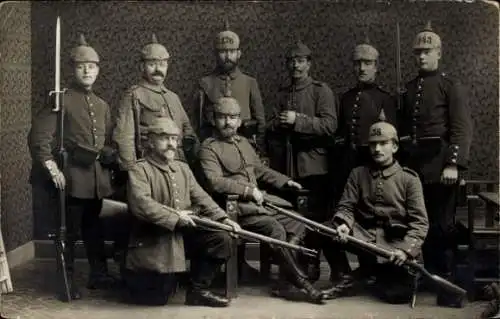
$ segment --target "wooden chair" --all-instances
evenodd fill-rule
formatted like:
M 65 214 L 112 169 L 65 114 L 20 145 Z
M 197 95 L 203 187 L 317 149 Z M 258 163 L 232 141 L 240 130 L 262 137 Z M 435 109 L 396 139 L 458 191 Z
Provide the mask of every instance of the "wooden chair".
M 271 267 L 274 262 L 272 255 L 272 251 L 269 245 L 265 243 L 259 243 L 260 276 L 262 280 L 269 280 L 271 272 Z M 228 265 L 231 269 L 230 275 L 234 277 L 226 277 L 226 282 L 228 283 L 228 287 L 237 287 L 239 276 L 238 270 L 241 265 L 240 263 L 244 262 L 244 258 L 242 260 L 238 260 L 238 254 L 235 254 L 228 263 Z M 225 207 L 228 214 L 234 221 L 238 221 L 238 195 L 226 195 L 225 202 Z M 294 191 L 296 195 L 295 208 L 299 213 L 303 213 L 307 211 L 307 198 L 310 191 L 304 190 Z M 238 250 L 239 248 L 245 249 L 244 245 L 249 242 L 245 241 L 234 242 L 236 243 L 234 249 Z M 245 256 L 243 253 L 241 257 Z
M 471 301 L 478 298 L 478 289 L 494 282 L 500 282 L 499 276 L 500 272 L 499 263 L 499 251 L 500 229 L 498 221 L 499 212 L 498 185 L 498 181 L 473 180 L 463 181 L 461 186 L 458 207 L 465 202 L 466 206 L 467 214 L 466 220 L 458 220 L 458 224 L 462 226 L 466 231 L 466 240 L 460 243 L 457 248 L 456 273 L 460 282 L 468 292 L 468 296 Z M 478 226 L 477 219 L 483 219 L 483 224 Z
M 235 298 L 237 295 L 237 256 L 234 256 L 228 260 L 224 266 L 225 276 L 226 280 L 225 285 L 225 296 L 228 298 Z M 129 222 L 133 222 L 133 220 L 129 215 L 128 211 L 122 207 L 115 205 L 111 204 L 105 200 L 103 206 L 101 213 L 101 218 L 121 220 L 122 225 L 124 220 Z M 121 266 L 124 261 L 125 257 L 125 252 L 121 250 L 113 252 L 113 257 L 117 263 Z M 229 215 L 232 219 L 234 215 L 232 208 L 229 204 L 225 207 Z M 119 246 L 122 248 L 125 246 L 123 244 Z M 120 239 L 124 241 L 124 238 Z M 120 256 L 116 256 L 117 253 Z

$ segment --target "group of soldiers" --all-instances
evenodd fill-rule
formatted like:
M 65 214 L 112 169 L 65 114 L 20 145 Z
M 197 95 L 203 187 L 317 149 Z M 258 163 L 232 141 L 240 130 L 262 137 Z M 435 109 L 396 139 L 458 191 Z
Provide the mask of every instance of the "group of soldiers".
M 441 38 L 428 26 L 417 34 L 412 48 L 419 70 L 418 75 L 406 85 L 404 93 L 394 96 L 376 84 L 379 51 L 367 41 L 354 47 L 352 63 L 358 84 L 337 99 L 326 83 L 313 79 L 309 74 L 314 62 L 311 50 L 299 40 L 286 51 L 286 65 L 291 80 L 278 90 L 278 104 L 264 107 L 256 79 L 242 72 L 238 66 L 241 55 L 239 36 L 228 29 L 217 34 L 213 45 L 217 63 L 213 72 L 201 79 L 189 117 L 178 96 L 164 86 L 170 59 L 169 51 L 154 37 L 142 48 L 140 66 L 143 77 L 122 96 L 114 122 L 108 104 L 91 89 L 99 73 L 99 54 L 83 40 L 71 51 L 75 79 L 64 95 L 65 119 L 64 145 L 68 155 L 67 167 L 61 172 L 53 154 L 57 133 L 57 115 L 46 107 L 34 119 L 29 137 L 29 145 L 33 160 L 33 183 L 41 181 L 67 190 L 69 245 L 67 260 L 73 298 L 80 298 L 80 293 L 73 280 L 73 243 L 80 228 L 90 267 L 88 289 L 107 288 L 117 280 L 108 273 L 100 214 L 104 198 L 111 197 L 121 185 L 133 219 L 127 238 L 122 275 L 131 302 L 165 304 L 175 289 L 177 273 L 186 271 L 186 258 L 190 259 L 190 282 L 186 295 L 186 305 L 229 306 L 230 300 L 211 291 L 210 287 L 219 267 L 234 253 L 230 233 L 197 226 L 191 217 L 196 214 L 231 226 L 233 230 L 243 229 L 322 251 L 330 267 L 330 285 L 320 290 L 312 285 L 319 276 L 319 258 L 311 260 L 280 247 L 272 247 L 273 257 L 280 266 L 280 281 L 271 294 L 286 298 L 291 290 L 298 290 L 307 301 L 321 305 L 326 300 L 354 294 L 367 285 L 375 285 L 378 296 L 392 303 L 407 302 L 411 296 L 412 277 L 401 265 L 408 259 L 420 260 L 444 278 L 452 280 L 453 252 L 455 245 L 454 214 L 459 172 L 467 169 L 472 132 L 470 112 L 461 85 L 440 71 Z M 328 237 L 308 230 L 302 223 L 263 207 L 269 191 L 286 198 L 291 190 L 309 189 L 307 218 L 337 229 L 339 238 Z M 391 260 L 381 260 L 345 244 L 347 233 L 394 250 Z M 218 199 L 230 194 L 239 196 L 237 221 L 230 219 Z M 457 306 L 462 302 L 442 291 L 438 291 L 438 305 Z M 352 271 L 345 251 L 357 253 L 360 267 Z

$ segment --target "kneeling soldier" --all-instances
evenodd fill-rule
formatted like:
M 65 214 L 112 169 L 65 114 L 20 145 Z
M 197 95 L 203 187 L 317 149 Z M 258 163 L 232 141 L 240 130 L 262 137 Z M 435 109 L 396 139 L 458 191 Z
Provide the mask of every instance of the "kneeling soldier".
M 424 202 L 422 186 L 418 176 L 414 171 L 400 166 L 393 157 L 398 149 L 398 141 L 396 129 L 390 124 L 385 122 L 377 122 L 370 127 L 368 140 L 370 152 L 373 160 L 369 165 L 355 168 L 351 173 L 333 218 L 328 224 L 337 229 L 341 243 L 346 241 L 345 235 L 351 233 L 356 237 L 376 244 L 394 251 L 394 255 L 389 262 L 376 260 L 378 258 L 361 251 L 356 251 L 350 247 L 344 248 L 358 255 L 360 267 L 349 275 L 345 276 L 339 284 L 325 291 L 330 299 L 353 293 L 360 287 L 360 279 L 375 278 L 374 292 L 385 301 L 392 303 L 406 303 L 411 299 L 413 277 L 401 266 L 407 258 L 418 259 L 421 254 L 421 247 L 428 232 L 428 220 Z M 323 249 L 342 251 L 343 247 L 329 237 L 320 241 L 325 245 Z
M 275 214 L 265 209 L 262 205 L 265 194 L 257 187 L 257 182 L 263 182 L 280 189 L 287 186 L 292 188 L 301 189 L 301 185 L 295 182 L 286 176 L 266 167 L 261 161 L 247 139 L 236 134 L 241 123 L 239 103 L 233 98 L 225 97 L 219 99 L 214 107 L 214 122 L 217 132 L 213 137 L 205 140 L 200 149 L 200 160 L 209 188 L 217 194 L 236 194 L 240 196 L 238 221 L 242 228 L 277 239 L 287 241 L 296 244 L 303 240 L 305 230 L 304 225 L 288 217 Z M 305 291 L 309 301 L 316 303 L 322 303 L 323 295 L 313 287 L 289 250 L 278 248 L 274 248 L 274 255 L 279 262 L 283 275 L 295 286 Z
M 200 214 L 216 221 L 220 221 L 233 227 L 236 231 L 240 229 L 197 183 L 188 165 L 180 161 L 175 160 L 179 137 L 181 132 L 173 120 L 162 117 L 154 119 L 148 129 L 145 159 L 139 161 L 129 171 L 128 198 L 130 211 L 137 219 L 132 228 L 125 268 L 124 277 L 132 302 L 151 304 L 166 304 L 176 285 L 176 273 L 186 271 L 186 263 L 185 250 L 190 259 L 190 284 L 186 296 L 186 304 L 219 307 L 226 307 L 230 301 L 209 291 L 209 287 L 217 270 L 231 255 L 231 236 L 226 232 L 196 228 L 191 216 L 195 207 Z

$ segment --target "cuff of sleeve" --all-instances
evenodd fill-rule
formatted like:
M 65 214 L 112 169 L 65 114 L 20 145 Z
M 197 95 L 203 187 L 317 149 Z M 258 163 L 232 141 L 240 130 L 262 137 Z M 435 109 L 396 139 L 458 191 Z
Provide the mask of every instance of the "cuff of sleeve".
M 172 231 L 174 230 L 179 220 L 179 215 L 168 210 L 164 209 L 162 213 L 167 215 L 162 224 L 163 224 L 164 227 Z
M 229 217 L 223 210 L 219 210 L 212 216 L 212 220 L 221 222 L 227 218 L 229 218 Z
M 413 258 L 416 258 L 420 253 L 421 248 L 418 239 L 410 237 L 405 237 L 403 241 L 394 244 L 394 247 L 403 251 L 408 255 Z
M 302 113 L 296 113 L 296 118 L 295 122 L 293 126 L 294 131 L 301 132 L 303 129 L 304 124 L 304 120 L 307 119 L 307 115 L 306 115 Z
M 243 199 L 247 200 L 251 199 L 252 191 L 253 193 L 253 188 L 252 188 L 248 186 L 244 186 L 244 190 L 242 195 Z
M 354 221 L 352 218 L 349 218 L 343 214 L 339 213 L 334 215 L 333 219 L 332 219 L 334 223 L 338 224 L 339 226 L 344 223 L 352 230 Z
M 459 160 L 458 155 L 459 150 L 459 146 L 455 144 L 450 144 L 447 151 L 447 163 L 454 165 L 457 165 Z

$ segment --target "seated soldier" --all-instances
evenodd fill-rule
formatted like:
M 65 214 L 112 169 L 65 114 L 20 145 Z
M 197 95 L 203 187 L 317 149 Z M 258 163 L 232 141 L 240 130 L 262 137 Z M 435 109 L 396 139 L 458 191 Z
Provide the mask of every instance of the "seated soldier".
M 200 164 L 205 175 L 207 186 L 216 194 L 235 194 L 240 196 L 238 222 L 242 228 L 280 240 L 284 240 L 296 244 L 303 240 L 305 229 L 304 225 L 294 220 L 267 210 L 262 206 L 263 200 L 272 196 L 266 195 L 258 188 L 257 183 L 261 181 L 277 188 L 287 187 L 300 189 L 301 185 L 295 182 L 286 176 L 266 167 L 260 160 L 258 156 L 246 138 L 237 135 L 237 130 L 241 124 L 239 103 L 233 98 L 223 97 L 218 100 L 214 106 L 214 125 L 217 130 L 214 136 L 205 140 L 200 149 Z M 322 303 L 323 297 L 321 293 L 313 287 L 289 250 L 280 248 L 273 248 L 274 256 L 281 267 L 281 274 L 290 283 L 304 292 L 307 300 L 314 303 Z M 282 291 L 273 291 L 275 295 L 282 294 L 286 295 L 289 289 Z
M 401 167 L 393 157 L 398 149 L 398 141 L 396 129 L 388 122 L 377 122 L 369 128 L 369 148 L 373 161 L 367 166 L 361 166 L 352 170 L 342 196 L 332 220 L 325 224 L 338 230 L 340 243 L 346 243 L 346 233 L 366 241 L 373 242 L 394 252 L 389 262 L 377 260 L 378 258 L 363 251 L 358 251 L 348 246 L 344 247 L 333 239 L 325 236 L 316 242 L 323 244 L 322 248 L 341 254 L 345 249 L 358 255 L 360 267 L 346 276 L 336 285 L 324 291 L 328 299 L 355 294 L 370 277 L 376 279 L 372 284 L 376 295 L 387 302 L 394 303 L 404 303 L 409 301 L 412 295 L 413 277 L 401 266 L 407 258 L 418 259 L 421 255 L 421 248 L 428 230 L 428 220 L 424 202 L 422 186 L 417 173 L 405 167 Z
M 198 184 L 186 163 L 175 160 L 180 130 L 171 119 L 164 117 L 154 119 L 147 133 L 147 155 L 130 169 L 127 193 L 130 211 L 137 219 L 132 226 L 124 273 L 124 278 L 131 302 L 137 303 L 161 305 L 166 303 L 176 287 L 176 273 L 187 271 L 185 252 L 190 258 L 190 285 L 186 294 L 186 304 L 219 307 L 226 307 L 230 301 L 209 291 L 209 287 L 218 269 L 231 255 L 232 239 L 227 232 L 197 228 L 191 217 L 192 209 L 196 208 L 199 214 L 231 226 L 236 231 L 240 229 Z

